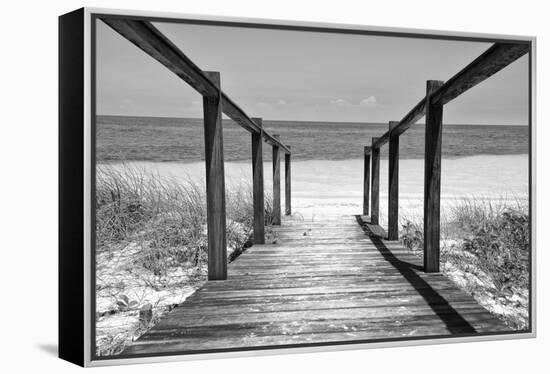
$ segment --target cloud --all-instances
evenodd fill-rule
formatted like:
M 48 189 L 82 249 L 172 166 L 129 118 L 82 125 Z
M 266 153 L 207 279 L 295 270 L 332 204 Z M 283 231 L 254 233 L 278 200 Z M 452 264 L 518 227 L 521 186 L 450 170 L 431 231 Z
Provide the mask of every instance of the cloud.
M 331 105 L 335 105 L 341 107 L 348 107 L 353 105 L 352 103 L 346 100 L 342 99 L 337 99 L 335 100 L 331 100 L 330 103 Z
M 261 108 L 267 108 L 271 106 L 270 104 L 263 102 L 258 102 L 256 105 Z
M 357 106 L 366 107 L 375 107 L 379 106 L 379 104 L 375 96 L 368 96 L 370 97 L 364 99 L 359 102 L 359 104 L 355 104 L 347 100 L 343 99 L 339 99 L 331 100 L 329 104 L 340 107 L 359 107 Z
M 133 104 L 133 100 L 128 98 L 124 98 L 119 104 L 118 107 L 122 109 L 127 109 L 132 107 L 134 103 Z
M 360 106 L 373 107 L 378 106 L 379 104 L 375 96 L 369 96 L 368 98 L 361 100 L 359 104 Z
M 285 105 L 287 104 L 285 100 L 281 99 L 276 103 L 279 105 Z

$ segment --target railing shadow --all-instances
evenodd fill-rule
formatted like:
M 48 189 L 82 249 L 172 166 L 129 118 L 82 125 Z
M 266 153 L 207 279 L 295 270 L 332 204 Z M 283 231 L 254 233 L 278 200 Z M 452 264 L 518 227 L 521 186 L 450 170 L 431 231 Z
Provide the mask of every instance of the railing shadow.
M 398 258 L 388 249 L 379 236 L 372 232 L 368 226 L 364 225 L 360 215 L 355 216 L 358 223 L 369 237 L 384 259 L 388 261 L 415 289 L 425 300 L 434 312 L 446 326 L 451 334 L 472 334 L 477 332 L 473 326 L 466 320 L 449 304 L 447 300 L 434 289 L 421 277 L 414 270 L 423 270 L 421 266 L 403 261 Z

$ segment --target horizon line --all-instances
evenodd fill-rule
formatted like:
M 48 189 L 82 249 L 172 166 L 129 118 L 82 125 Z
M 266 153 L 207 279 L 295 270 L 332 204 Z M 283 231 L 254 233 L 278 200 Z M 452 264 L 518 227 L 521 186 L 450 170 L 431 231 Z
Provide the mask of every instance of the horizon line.
M 342 124 L 376 125 L 383 125 L 388 123 L 386 122 L 369 122 L 365 121 L 361 122 L 347 121 L 332 121 L 310 120 L 295 120 L 273 119 L 269 119 L 261 118 L 265 122 L 286 122 L 309 123 L 314 123 L 331 124 L 335 123 Z M 132 115 L 110 114 L 96 114 L 96 117 L 125 117 L 148 118 L 173 119 L 180 119 L 203 120 L 203 117 L 189 117 L 167 116 L 143 115 Z M 522 127 L 529 127 L 529 124 L 494 124 L 472 123 L 443 123 L 443 126 L 491 126 Z M 236 122 L 229 118 L 222 118 L 222 121 L 225 121 Z M 425 125 L 425 122 L 416 122 L 415 124 Z

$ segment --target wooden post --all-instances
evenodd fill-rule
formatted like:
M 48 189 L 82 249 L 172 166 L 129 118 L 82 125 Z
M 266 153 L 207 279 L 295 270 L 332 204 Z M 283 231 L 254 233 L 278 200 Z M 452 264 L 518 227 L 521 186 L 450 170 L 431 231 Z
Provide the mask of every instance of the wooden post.
M 273 154 L 272 152 L 273 172 L 273 225 L 281 225 L 281 201 L 280 196 L 281 192 L 280 187 L 280 148 L 276 145 L 272 146 Z M 279 140 L 281 136 L 277 135 L 273 135 L 273 138 Z
M 431 95 L 440 88 L 443 83 L 442 81 L 427 81 L 426 100 L 425 152 L 425 157 L 424 200 L 424 271 L 428 273 L 435 272 L 439 272 L 440 246 L 440 194 L 441 160 L 442 128 L 443 104 L 431 104 Z
M 388 206 L 388 240 L 398 240 L 399 236 L 398 213 L 399 200 L 398 196 L 399 188 L 399 135 L 392 132 L 393 128 L 400 123 L 397 121 L 390 121 L 389 124 L 389 169 Z
M 204 125 L 205 143 L 206 178 L 207 213 L 208 259 L 208 280 L 223 280 L 227 278 L 226 222 L 225 186 L 224 173 L 223 140 L 221 89 L 214 96 L 203 96 Z M 218 89 L 220 88 L 220 72 L 205 72 L 211 82 L 215 84 Z
M 379 225 L 379 185 L 380 157 L 380 149 L 373 146 L 378 139 L 378 137 L 373 137 L 372 140 L 373 145 L 371 150 L 372 154 L 371 159 L 372 164 L 371 191 L 371 208 L 370 223 L 374 225 Z
M 285 153 L 285 215 L 291 215 L 291 154 L 289 153 Z M 291 147 L 288 144 L 287 147 L 290 150 Z
M 364 146 L 364 183 L 363 206 L 363 215 L 369 215 L 370 183 L 370 168 L 371 150 L 371 146 Z
M 251 118 L 260 128 L 260 133 L 252 132 L 252 163 L 253 185 L 253 210 L 254 214 L 253 231 L 253 244 L 265 244 L 265 228 L 264 230 L 265 220 L 264 191 L 263 162 L 263 150 L 262 152 L 263 137 L 262 118 Z

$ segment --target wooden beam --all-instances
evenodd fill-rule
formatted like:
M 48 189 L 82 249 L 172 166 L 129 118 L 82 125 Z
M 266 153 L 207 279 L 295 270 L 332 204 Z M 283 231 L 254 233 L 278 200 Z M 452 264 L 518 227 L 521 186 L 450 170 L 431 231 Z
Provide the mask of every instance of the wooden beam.
M 273 146 L 275 146 L 275 145 L 279 147 L 280 151 L 282 151 L 286 154 L 290 154 L 291 153 L 290 148 L 282 143 L 276 138 L 272 135 L 268 134 L 264 131 L 264 140 L 269 144 Z
M 388 195 L 388 240 L 398 240 L 399 236 L 398 212 L 399 202 L 399 135 L 396 135 L 393 129 L 400 123 L 397 121 L 391 121 L 389 124 L 389 132 L 390 136 L 389 145 L 389 157 L 388 164 L 389 168 L 388 173 L 389 178 Z
M 371 181 L 371 211 L 370 216 L 371 220 L 371 224 L 378 225 L 379 223 L 379 182 L 380 174 L 379 176 L 380 168 L 380 148 L 373 147 L 378 139 L 377 137 L 372 137 L 372 143 L 373 145 L 371 151 L 372 152 L 371 161 L 372 165 L 371 170 L 372 174 Z
M 364 180 L 363 203 L 363 215 L 369 215 L 370 183 L 370 168 L 371 150 L 371 146 L 364 146 Z
M 273 225 L 281 225 L 281 205 L 280 172 L 280 151 L 279 146 L 273 144 L 272 149 L 273 175 Z M 280 139 L 279 135 L 273 135 L 274 138 L 278 140 Z
M 433 93 L 433 103 L 442 104 L 446 104 L 460 95 L 493 75 L 512 63 L 525 54 L 529 52 L 529 43 L 496 43 L 441 86 L 437 91 Z M 399 123 L 394 130 L 399 136 L 425 115 L 426 109 L 426 98 L 423 98 Z M 389 132 L 386 132 L 374 146 L 380 147 L 389 141 Z
M 203 96 L 215 96 L 219 90 L 203 71 L 174 44 L 154 26 L 150 22 L 139 20 L 116 18 L 101 18 L 105 23 L 136 46 L 159 62 L 187 83 Z M 260 129 L 256 125 L 237 104 L 232 101 L 225 93 L 221 92 L 222 112 L 246 130 L 253 133 L 259 133 Z M 268 144 L 277 145 L 286 152 L 290 152 L 285 145 L 280 143 L 264 130 L 263 135 Z
M 225 184 L 224 173 L 223 132 L 221 114 L 221 91 L 217 89 L 212 96 L 203 96 L 204 125 L 205 147 L 206 173 L 207 215 L 208 255 L 208 280 L 225 280 L 227 276 L 226 222 Z M 207 72 L 209 79 L 220 87 L 220 74 L 216 72 Z
M 291 215 L 291 154 L 286 152 L 285 157 L 285 215 Z M 290 149 L 290 146 L 287 145 L 287 148 Z
M 265 244 L 265 214 L 264 191 L 263 161 L 262 138 L 262 131 L 259 133 L 252 133 L 252 163 L 253 185 L 253 210 L 254 214 L 253 229 L 253 244 Z M 261 130 L 262 128 L 262 118 L 253 118 L 253 120 Z
M 433 94 L 443 85 L 443 81 L 428 81 L 426 93 L 426 121 L 425 134 L 424 203 L 424 271 L 428 273 L 435 272 L 439 272 L 440 246 L 440 195 L 441 161 L 442 128 L 443 106 L 442 102 L 436 103 L 432 102 Z
M 528 43 L 496 43 L 490 48 L 447 81 L 432 95 L 432 104 L 446 104 L 465 92 L 498 72 L 529 52 L 530 47 Z

